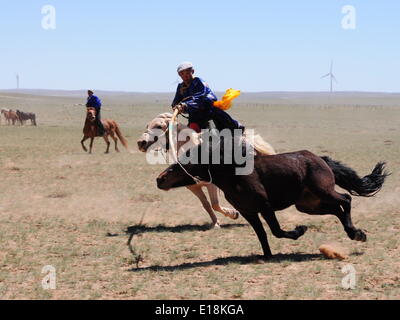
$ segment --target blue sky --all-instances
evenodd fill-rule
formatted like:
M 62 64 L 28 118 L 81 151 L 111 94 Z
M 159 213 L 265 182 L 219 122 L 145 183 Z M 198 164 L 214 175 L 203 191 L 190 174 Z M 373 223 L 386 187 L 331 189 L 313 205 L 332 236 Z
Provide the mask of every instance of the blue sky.
M 245 91 L 324 91 L 329 89 L 329 80 L 319 78 L 328 72 L 331 59 L 334 59 L 334 72 L 339 82 L 335 89 L 343 90 L 400 92 L 400 83 L 398 75 L 400 68 L 400 0 L 329 0 L 219 1 L 157 1 L 153 0 L 139 1 L 48 0 L 44 1 L 0 0 L 0 89 L 15 88 L 15 71 L 20 72 L 22 88 L 61 89 L 83 89 L 87 88 L 130 91 L 174 91 L 177 83 L 176 67 L 181 61 L 190 60 L 196 65 L 197 74 L 208 82 L 214 90 L 221 91 L 231 87 Z M 343 15 L 341 11 L 344 5 L 352 5 L 356 8 L 357 18 L 356 30 L 344 30 L 341 25 Z M 43 6 L 50 4 L 56 8 L 56 30 L 44 30 L 41 26 Z

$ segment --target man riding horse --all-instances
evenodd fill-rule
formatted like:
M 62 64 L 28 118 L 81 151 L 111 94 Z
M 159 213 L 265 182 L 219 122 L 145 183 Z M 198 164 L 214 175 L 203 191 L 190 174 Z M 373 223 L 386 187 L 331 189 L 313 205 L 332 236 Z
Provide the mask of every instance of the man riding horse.
M 88 90 L 88 96 L 86 106 L 88 108 L 93 108 L 96 110 L 96 114 L 95 123 L 97 127 L 99 136 L 104 136 L 105 133 L 105 129 L 101 120 L 101 108 L 102 104 L 100 99 L 96 96 L 95 96 L 93 91 L 92 90 Z
M 188 62 L 184 62 L 178 66 L 177 71 L 183 82 L 179 84 L 172 104 L 173 110 L 178 109 L 179 113 L 184 113 L 189 115 L 189 127 L 197 132 L 198 132 L 209 127 L 209 121 L 212 120 L 218 130 L 229 129 L 240 129 L 244 132 L 244 127 L 237 121 L 224 111 L 218 108 L 214 107 L 214 103 L 217 99 L 216 95 L 212 92 L 207 83 L 198 77 L 194 77 L 194 68 L 192 63 Z

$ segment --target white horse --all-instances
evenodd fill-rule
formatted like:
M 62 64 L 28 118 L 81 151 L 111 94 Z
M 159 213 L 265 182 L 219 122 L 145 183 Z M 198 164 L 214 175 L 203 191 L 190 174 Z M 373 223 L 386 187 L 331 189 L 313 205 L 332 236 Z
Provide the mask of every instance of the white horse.
M 204 208 L 208 213 L 212 221 L 212 228 L 219 228 L 220 224 L 214 212 L 214 210 L 234 220 L 238 219 L 239 213 L 236 209 L 221 207 L 218 196 L 218 190 L 216 186 L 210 183 L 200 182 L 200 183 L 187 187 L 201 202 Z M 162 130 L 166 134 L 172 117 L 172 113 L 164 113 L 159 115 L 147 124 L 146 130 L 138 141 L 137 143 L 140 151 L 145 152 L 156 142 L 158 141 L 159 137 L 155 131 L 156 130 Z M 258 135 L 254 135 L 251 140 L 253 140 L 253 146 L 257 153 L 272 155 L 276 153 L 274 149 Z M 200 134 L 182 124 L 178 124 L 177 131 L 178 135 L 183 129 L 192 130 L 191 138 L 192 142 L 196 144 L 200 143 Z M 185 141 L 179 141 L 177 145 L 178 155 L 182 154 L 184 150 L 180 148 L 187 142 Z M 210 199 L 210 203 L 208 200 L 203 190 L 204 187 L 207 188 Z

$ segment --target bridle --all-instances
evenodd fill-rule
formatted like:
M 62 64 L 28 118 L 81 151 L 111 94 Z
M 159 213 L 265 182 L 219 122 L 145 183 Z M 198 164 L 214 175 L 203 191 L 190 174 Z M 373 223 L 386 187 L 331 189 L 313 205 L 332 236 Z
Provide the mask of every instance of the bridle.
M 208 165 L 208 172 L 210 180 L 211 181 L 207 181 L 207 182 L 203 180 L 198 176 L 194 176 L 189 173 L 184 167 L 178 159 L 177 163 L 181 168 L 189 177 L 193 179 L 196 184 L 197 185 L 203 183 L 207 185 L 209 185 L 213 183 L 213 178 L 211 174 L 210 167 L 210 165 Z
M 87 108 L 87 116 L 86 118 L 89 122 L 93 123 L 95 121 L 96 117 L 96 110 Z
M 161 153 L 166 161 L 167 162 L 167 158 L 165 154 L 171 151 L 170 144 L 171 144 L 170 137 L 170 129 L 171 129 L 173 125 L 174 117 L 170 120 L 168 127 L 167 128 L 161 135 L 157 136 L 158 140 L 163 137 L 166 136 L 166 140 L 165 149 L 161 143 L 159 148 L 157 148 L 153 150 L 157 152 L 161 152 Z M 181 168 L 184 172 L 187 175 L 197 184 L 203 183 L 208 184 L 206 185 L 212 184 L 213 178 L 211 174 L 210 167 L 209 165 L 208 167 L 209 181 L 205 181 L 200 178 L 201 177 L 191 175 L 185 168 L 181 162 L 179 160 L 177 155 L 176 153 L 175 158 L 176 162 Z M 147 130 L 146 133 L 151 135 L 156 136 L 152 130 Z M 178 120 L 178 115 L 177 114 L 174 118 Z
M 162 134 L 158 136 L 151 130 L 147 129 L 145 132 L 145 134 L 150 135 L 157 138 L 157 141 L 154 141 L 154 143 L 158 141 L 161 138 L 165 136 L 166 136 L 167 139 L 169 137 L 166 135 L 169 129 L 168 130 L 168 126 L 167 128 Z M 159 152 L 159 151 L 163 151 L 168 152 L 169 148 L 169 141 L 170 140 L 166 139 L 166 145 L 164 149 L 161 143 L 160 147 L 154 149 L 154 151 Z M 149 145 L 148 147 L 150 147 Z

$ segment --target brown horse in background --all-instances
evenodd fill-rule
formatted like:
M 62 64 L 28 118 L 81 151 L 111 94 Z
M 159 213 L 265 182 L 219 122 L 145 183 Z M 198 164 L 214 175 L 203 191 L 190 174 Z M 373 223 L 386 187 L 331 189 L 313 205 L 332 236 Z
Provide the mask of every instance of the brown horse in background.
M 81 144 L 85 152 L 88 151 L 84 143 L 87 139 L 91 138 L 89 154 L 93 153 L 92 152 L 93 144 L 95 137 L 102 137 L 98 133 L 98 129 L 95 122 L 96 116 L 96 109 L 89 107 L 87 110 L 87 114 L 85 123 L 83 131 L 84 135 L 83 140 L 82 138 Z M 109 135 L 114 140 L 115 144 L 115 149 L 118 153 L 119 151 L 117 144 L 118 141 L 117 136 L 121 142 L 126 149 L 129 150 L 127 140 L 123 136 L 121 132 L 117 123 L 113 120 L 106 119 L 102 121 L 105 131 L 105 133 L 103 137 L 107 145 L 107 149 L 105 153 L 108 154 L 110 146 Z
M 4 109 L 1 110 L 1 114 L 3 114 L 9 126 L 12 122 L 12 125 L 15 125 L 20 120 L 16 112 L 4 108 Z

